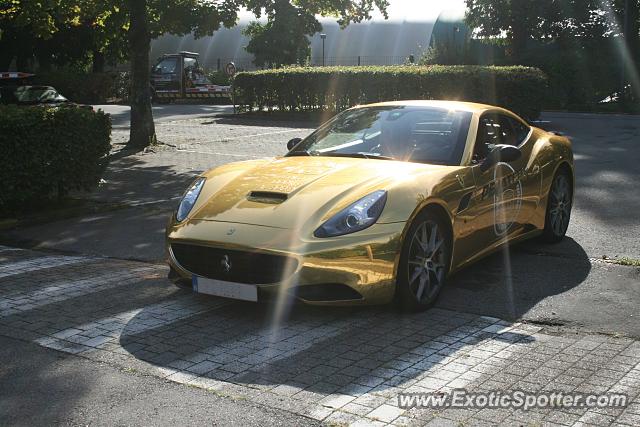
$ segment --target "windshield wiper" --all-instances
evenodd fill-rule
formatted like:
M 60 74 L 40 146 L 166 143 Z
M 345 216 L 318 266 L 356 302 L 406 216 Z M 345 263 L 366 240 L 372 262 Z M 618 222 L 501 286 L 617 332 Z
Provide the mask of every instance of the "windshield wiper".
M 335 157 L 347 157 L 364 158 L 369 159 L 390 160 L 397 160 L 393 157 L 385 156 L 372 153 L 359 152 L 353 153 L 344 153 L 326 152 L 328 153 L 323 153 L 323 155 Z

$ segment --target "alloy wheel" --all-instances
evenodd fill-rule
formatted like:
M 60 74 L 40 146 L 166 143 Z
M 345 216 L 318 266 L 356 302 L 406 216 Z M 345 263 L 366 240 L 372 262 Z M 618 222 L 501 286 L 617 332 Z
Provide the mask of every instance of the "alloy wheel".
M 550 195 L 549 218 L 551 222 L 551 229 L 556 236 L 562 236 L 567 231 L 571 210 L 571 192 L 569 183 L 566 175 L 560 173 L 555 180 Z
M 407 268 L 407 274 L 409 289 L 418 302 L 422 302 L 429 301 L 436 297 L 444 283 L 446 266 L 445 239 L 443 233 L 439 230 L 437 222 L 427 220 L 418 226 L 413 234 L 409 248 Z

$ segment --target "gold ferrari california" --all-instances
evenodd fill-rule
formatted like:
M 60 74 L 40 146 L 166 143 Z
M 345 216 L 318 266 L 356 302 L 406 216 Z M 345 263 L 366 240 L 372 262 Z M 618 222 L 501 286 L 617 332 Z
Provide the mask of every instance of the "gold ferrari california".
M 407 309 L 424 309 L 433 304 L 450 274 L 505 245 L 541 234 L 548 243 L 563 239 L 570 219 L 574 184 L 574 168 L 571 144 L 567 138 L 532 126 L 512 112 L 488 105 L 443 101 L 402 101 L 359 106 L 340 113 L 304 139 L 291 139 L 285 156 L 227 164 L 201 174 L 187 190 L 167 228 L 166 239 L 171 281 L 200 293 L 256 301 L 277 293 L 312 304 L 331 305 L 397 303 Z

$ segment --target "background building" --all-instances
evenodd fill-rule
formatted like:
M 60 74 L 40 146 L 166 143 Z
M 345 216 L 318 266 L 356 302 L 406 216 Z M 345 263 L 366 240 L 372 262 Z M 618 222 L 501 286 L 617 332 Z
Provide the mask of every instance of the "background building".
M 402 64 L 412 55 L 418 59 L 430 45 L 433 34 L 448 33 L 451 29 L 461 27 L 465 9 L 463 0 L 392 0 L 389 9 L 389 19 L 385 20 L 381 14 L 376 13 L 370 21 L 350 25 L 342 30 L 333 18 L 319 18 L 326 36 L 325 44 L 325 65 L 379 65 Z M 214 68 L 232 61 L 241 69 L 255 69 L 252 62 L 253 56 L 244 50 L 248 42 L 248 38 L 242 34 L 243 29 L 252 21 L 256 20 L 252 14 L 245 12 L 240 14 L 239 23 L 235 28 L 218 30 L 213 36 L 195 39 L 190 35 L 182 37 L 167 35 L 153 41 L 151 54 L 153 59 L 165 53 L 173 53 L 184 49 L 200 53 L 202 65 L 207 68 Z M 311 37 L 311 65 L 322 65 L 322 40 L 319 33 Z

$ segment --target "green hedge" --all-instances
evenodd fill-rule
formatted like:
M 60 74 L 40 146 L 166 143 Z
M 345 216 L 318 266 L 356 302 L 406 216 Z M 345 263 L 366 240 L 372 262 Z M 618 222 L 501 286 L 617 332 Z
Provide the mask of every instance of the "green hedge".
M 65 107 L 54 109 L 31 107 L 0 106 L 0 213 L 5 214 L 30 209 L 54 198 L 63 196 L 71 190 L 89 190 L 98 183 L 107 164 L 110 147 L 111 122 L 109 116 L 103 113 L 74 107 Z
M 528 118 L 538 117 L 546 96 L 547 78 L 539 69 L 519 66 L 502 67 L 488 66 L 376 66 L 354 67 L 298 67 L 238 73 L 234 79 L 235 103 L 244 111 L 277 109 L 287 111 L 304 111 L 319 110 L 340 111 L 355 105 L 394 100 L 425 99 L 439 99 L 473 101 L 505 107 Z
M 108 99 L 116 96 L 117 88 L 116 86 L 118 77 L 117 73 L 85 73 L 70 69 L 64 69 L 56 71 L 37 73 L 34 79 L 34 84 L 53 86 L 64 96 L 73 102 L 89 104 L 94 104 L 105 103 Z

